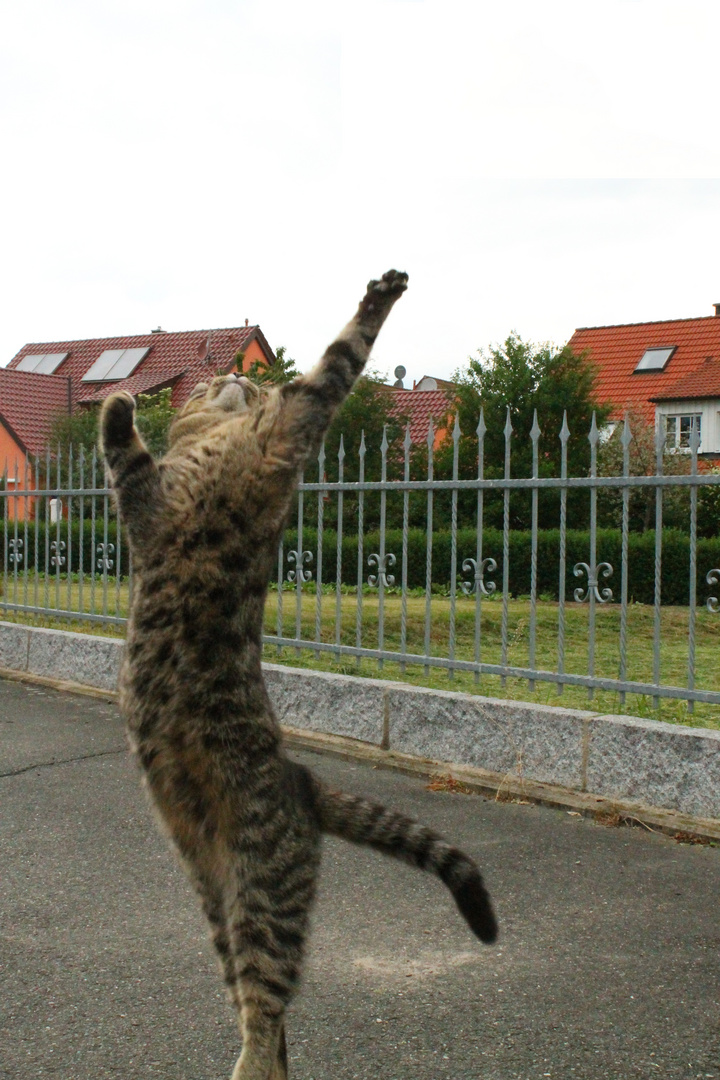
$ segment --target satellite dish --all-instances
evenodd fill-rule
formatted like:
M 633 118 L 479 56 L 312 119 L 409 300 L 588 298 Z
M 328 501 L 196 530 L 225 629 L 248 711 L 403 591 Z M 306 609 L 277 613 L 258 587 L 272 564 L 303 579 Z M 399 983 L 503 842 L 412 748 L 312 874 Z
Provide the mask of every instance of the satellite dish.
M 393 384 L 395 388 L 404 388 L 403 379 L 406 374 L 406 369 L 403 365 L 399 365 L 394 369 L 394 374 L 397 381 Z
M 203 341 L 198 345 L 197 353 L 199 360 L 205 361 L 209 355 L 211 338 L 209 333 L 207 339 Z

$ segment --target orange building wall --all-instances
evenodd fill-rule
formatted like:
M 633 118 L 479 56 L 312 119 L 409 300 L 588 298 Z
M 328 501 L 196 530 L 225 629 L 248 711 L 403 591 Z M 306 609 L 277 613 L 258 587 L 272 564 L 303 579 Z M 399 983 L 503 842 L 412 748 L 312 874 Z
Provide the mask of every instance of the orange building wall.
M 8 476 L 7 490 L 11 492 L 16 489 L 21 490 L 25 488 L 25 456 L 24 452 L 4 426 L 0 422 L 0 477 Z M 32 516 L 32 509 L 33 499 L 22 497 L 15 498 L 9 497 L 7 501 L 8 519 L 22 521 Z M 27 478 L 28 487 L 35 487 L 31 467 L 28 465 Z M 0 516 L 4 509 L 0 505 Z
M 242 371 L 245 372 L 249 369 L 253 362 L 257 361 L 263 364 L 267 364 L 266 356 L 256 339 L 252 340 L 245 351 Z

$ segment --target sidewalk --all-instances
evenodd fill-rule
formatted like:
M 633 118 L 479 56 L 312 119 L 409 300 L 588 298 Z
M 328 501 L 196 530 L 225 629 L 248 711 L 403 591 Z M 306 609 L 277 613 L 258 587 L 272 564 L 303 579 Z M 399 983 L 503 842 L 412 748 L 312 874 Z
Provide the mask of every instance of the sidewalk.
M 429 877 L 338 841 L 327 842 L 322 884 L 304 985 L 289 1017 L 290 1080 L 535 1080 L 624 1080 L 631 1077 L 720 1078 L 720 848 L 683 845 L 644 829 L 604 828 L 563 811 L 429 791 L 423 780 L 305 752 L 297 755 L 335 785 L 396 805 L 439 829 L 477 857 L 496 903 L 502 937 L 492 949 L 471 938 L 443 887 Z M 0 1079 L 228 1080 L 240 1045 L 194 897 L 155 826 L 125 746 L 115 706 L 96 699 L 0 680 Z

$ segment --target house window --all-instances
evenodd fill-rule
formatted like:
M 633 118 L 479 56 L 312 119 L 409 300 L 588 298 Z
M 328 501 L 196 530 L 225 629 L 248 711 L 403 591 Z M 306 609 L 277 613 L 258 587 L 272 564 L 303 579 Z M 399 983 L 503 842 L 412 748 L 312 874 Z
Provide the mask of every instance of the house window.
M 650 371 L 662 371 L 675 351 L 677 346 L 672 347 L 652 348 L 647 348 L 634 370 L 635 372 Z
M 669 415 L 665 417 L 665 444 L 667 449 L 689 449 L 692 429 L 694 424 L 699 443 L 702 437 L 701 426 L 701 414 L 688 414 L 684 415 Z

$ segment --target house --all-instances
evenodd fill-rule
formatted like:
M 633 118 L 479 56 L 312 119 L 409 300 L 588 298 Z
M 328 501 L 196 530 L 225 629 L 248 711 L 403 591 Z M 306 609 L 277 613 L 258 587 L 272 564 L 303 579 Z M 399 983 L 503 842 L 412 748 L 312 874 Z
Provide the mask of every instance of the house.
M 7 491 L 22 490 L 27 487 L 34 488 L 34 458 L 45 452 L 54 416 L 70 409 L 70 381 L 64 376 L 0 368 L 0 473 Z M 20 496 L 8 500 L 8 517 L 23 521 L 32 504 L 28 499 Z
M 700 431 L 700 454 L 708 457 L 720 456 L 720 304 L 715 304 L 715 316 L 642 323 L 582 328 L 575 331 L 568 344 L 575 353 L 585 352 L 598 368 L 597 390 L 600 401 L 613 405 L 612 420 L 621 420 L 627 408 L 635 410 L 664 432 L 669 446 L 679 449 L 688 449 L 693 422 Z
M 429 376 L 425 376 L 413 384 L 413 390 L 402 387 L 402 375 L 392 389 L 393 401 L 390 414 L 397 417 L 407 416 L 409 420 L 410 437 L 413 444 L 426 443 L 431 420 L 435 429 L 433 446 L 436 450 L 447 434 L 447 419 L 451 409 L 454 383 Z
M 15 462 L 23 469 L 25 460 L 45 451 L 53 420 L 57 415 L 96 405 L 110 393 L 122 389 L 134 394 L 152 394 L 166 388 L 172 389 L 172 406 L 182 407 L 197 382 L 237 369 L 236 355 L 242 353 L 242 370 L 247 371 L 253 362 L 270 365 L 276 359 L 259 326 L 249 326 L 247 320 L 244 327 L 168 333 L 159 328 L 147 334 L 56 342 L 29 343 L 22 347 L 6 368 L 0 368 L 0 474 L 7 471 L 9 490 L 14 486 Z M 35 487 L 31 460 L 28 466 L 28 486 Z M 18 498 L 8 512 L 24 512 Z

